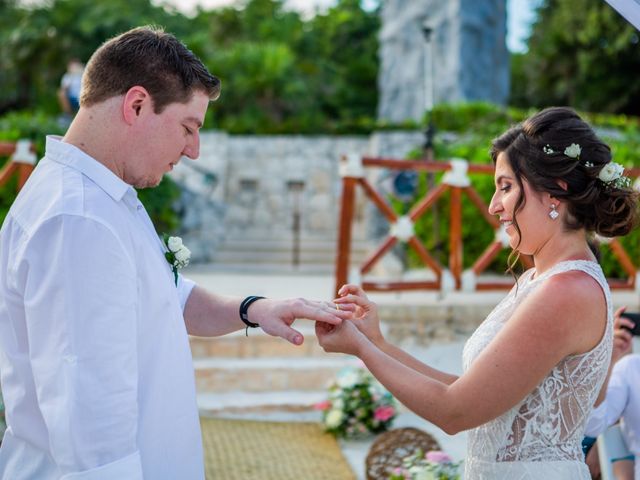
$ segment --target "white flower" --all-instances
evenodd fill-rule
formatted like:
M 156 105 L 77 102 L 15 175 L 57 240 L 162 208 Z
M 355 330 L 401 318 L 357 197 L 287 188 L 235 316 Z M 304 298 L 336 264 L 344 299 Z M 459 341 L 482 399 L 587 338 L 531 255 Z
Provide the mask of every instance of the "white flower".
M 438 480 L 434 472 L 425 468 L 419 466 L 415 466 L 408 469 L 412 476 L 412 479 L 417 480 Z
M 181 237 L 173 237 L 173 236 L 168 238 L 167 242 L 167 246 L 170 251 L 175 253 L 176 252 L 183 246 L 183 243 Z
M 620 178 L 624 171 L 624 167 L 619 164 L 614 162 L 610 162 L 603 167 L 599 172 L 598 177 L 602 182 L 607 183 L 612 182 Z
M 325 421 L 327 428 L 337 428 L 341 424 L 344 415 L 342 411 L 343 410 L 333 409 L 328 412 Z
M 173 237 L 163 234 L 162 236 L 162 240 L 167 249 L 164 253 L 165 258 L 171 267 L 174 277 L 175 284 L 177 285 L 178 281 L 178 269 L 182 268 L 188 265 L 191 256 L 191 252 L 183 243 L 181 237 Z
M 544 154 L 545 152 L 547 155 L 551 155 L 551 154 L 555 153 L 553 149 L 552 149 L 548 144 L 543 147 Z
M 573 158 L 577 158 L 579 157 L 581 153 L 581 149 L 580 145 L 573 143 L 571 145 L 565 148 L 564 153 L 567 156 Z
M 360 379 L 358 374 L 354 371 L 350 371 L 343 374 L 338 377 L 337 382 L 339 387 L 343 389 L 350 388 L 354 386 L 359 383 Z
M 183 246 L 181 246 L 181 248 L 176 251 L 175 255 L 177 262 L 186 266 L 190 260 L 191 252 L 187 247 Z

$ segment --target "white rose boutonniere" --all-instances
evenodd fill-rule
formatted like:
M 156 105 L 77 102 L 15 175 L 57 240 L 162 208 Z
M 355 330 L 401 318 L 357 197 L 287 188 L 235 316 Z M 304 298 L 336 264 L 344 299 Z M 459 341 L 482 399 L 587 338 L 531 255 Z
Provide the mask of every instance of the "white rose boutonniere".
M 170 236 L 163 234 L 162 238 L 167 250 L 165 253 L 165 257 L 169 264 L 171 265 L 174 276 L 174 280 L 177 286 L 178 276 L 178 269 L 182 268 L 188 265 L 191 257 L 191 252 L 183 243 L 181 237 Z

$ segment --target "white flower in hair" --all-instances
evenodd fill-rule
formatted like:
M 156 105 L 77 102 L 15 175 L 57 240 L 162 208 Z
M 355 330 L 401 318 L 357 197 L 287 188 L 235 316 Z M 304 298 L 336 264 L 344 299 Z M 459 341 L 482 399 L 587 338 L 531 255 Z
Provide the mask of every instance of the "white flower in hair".
M 564 153 L 567 156 L 573 158 L 579 158 L 579 157 L 581 153 L 581 148 L 579 144 L 573 143 L 571 145 L 565 148 Z
M 598 177 L 601 181 L 605 183 L 609 183 L 617 180 L 622 177 L 624 170 L 623 166 L 615 162 L 610 162 L 603 167 L 599 172 Z

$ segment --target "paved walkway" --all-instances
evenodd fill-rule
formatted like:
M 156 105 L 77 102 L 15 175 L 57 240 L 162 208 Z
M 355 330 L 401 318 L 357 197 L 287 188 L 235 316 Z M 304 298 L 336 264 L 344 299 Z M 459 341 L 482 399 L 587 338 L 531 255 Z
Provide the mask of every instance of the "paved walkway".
M 220 294 L 241 296 L 254 295 L 262 295 L 273 298 L 301 297 L 324 300 L 331 300 L 334 280 L 332 275 L 289 272 L 270 273 L 266 272 L 226 272 L 209 265 L 195 265 L 187 268 L 184 273 L 204 287 Z M 460 293 L 456 292 L 443 296 L 438 292 L 403 292 L 401 293 L 373 293 L 369 296 L 380 305 L 404 307 L 408 305 L 429 306 L 457 305 L 469 307 L 478 306 L 486 307 L 495 305 L 507 292 Z M 453 373 L 461 373 L 461 353 L 466 337 L 458 335 L 453 341 L 432 344 L 427 347 L 408 344 L 404 347 L 417 357 L 436 368 Z M 396 420 L 395 427 L 413 426 L 424 430 L 433 435 L 443 448 L 456 460 L 464 459 L 466 447 L 466 432 L 450 436 L 411 412 L 404 410 Z M 370 440 L 360 442 L 340 442 L 344 453 L 360 480 L 364 478 L 364 461 L 370 445 Z M 636 292 L 617 292 L 613 294 L 614 306 L 628 305 L 630 310 L 639 311 L 640 298 Z M 277 420 L 319 420 L 319 413 L 276 414 L 255 416 L 253 418 Z M 636 338 L 636 351 L 640 351 L 640 340 Z M 252 416 L 243 415 L 244 419 Z

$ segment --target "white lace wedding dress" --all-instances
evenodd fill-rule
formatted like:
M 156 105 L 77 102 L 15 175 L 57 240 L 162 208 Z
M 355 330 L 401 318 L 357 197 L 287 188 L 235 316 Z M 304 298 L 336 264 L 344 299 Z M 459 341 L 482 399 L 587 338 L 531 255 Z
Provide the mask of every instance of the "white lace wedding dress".
M 510 293 L 496 307 L 468 340 L 463 350 L 463 369 L 467 370 L 473 361 L 494 338 L 522 300 L 552 275 L 571 270 L 584 271 L 597 280 L 605 294 L 607 306 L 607 327 L 603 337 L 595 348 L 588 352 L 564 358 L 526 398 L 498 418 L 469 431 L 467 455 L 465 462 L 465 480 L 589 480 L 590 476 L 585 463 L 581 447 L 585 424 L 606 375 L 611 356 L 613 320 L 610 292 L 602 271 L 597 263 L 580 260 L 561 262 L 540 276 L 533 278 L 534 269 L 525 272 Z

